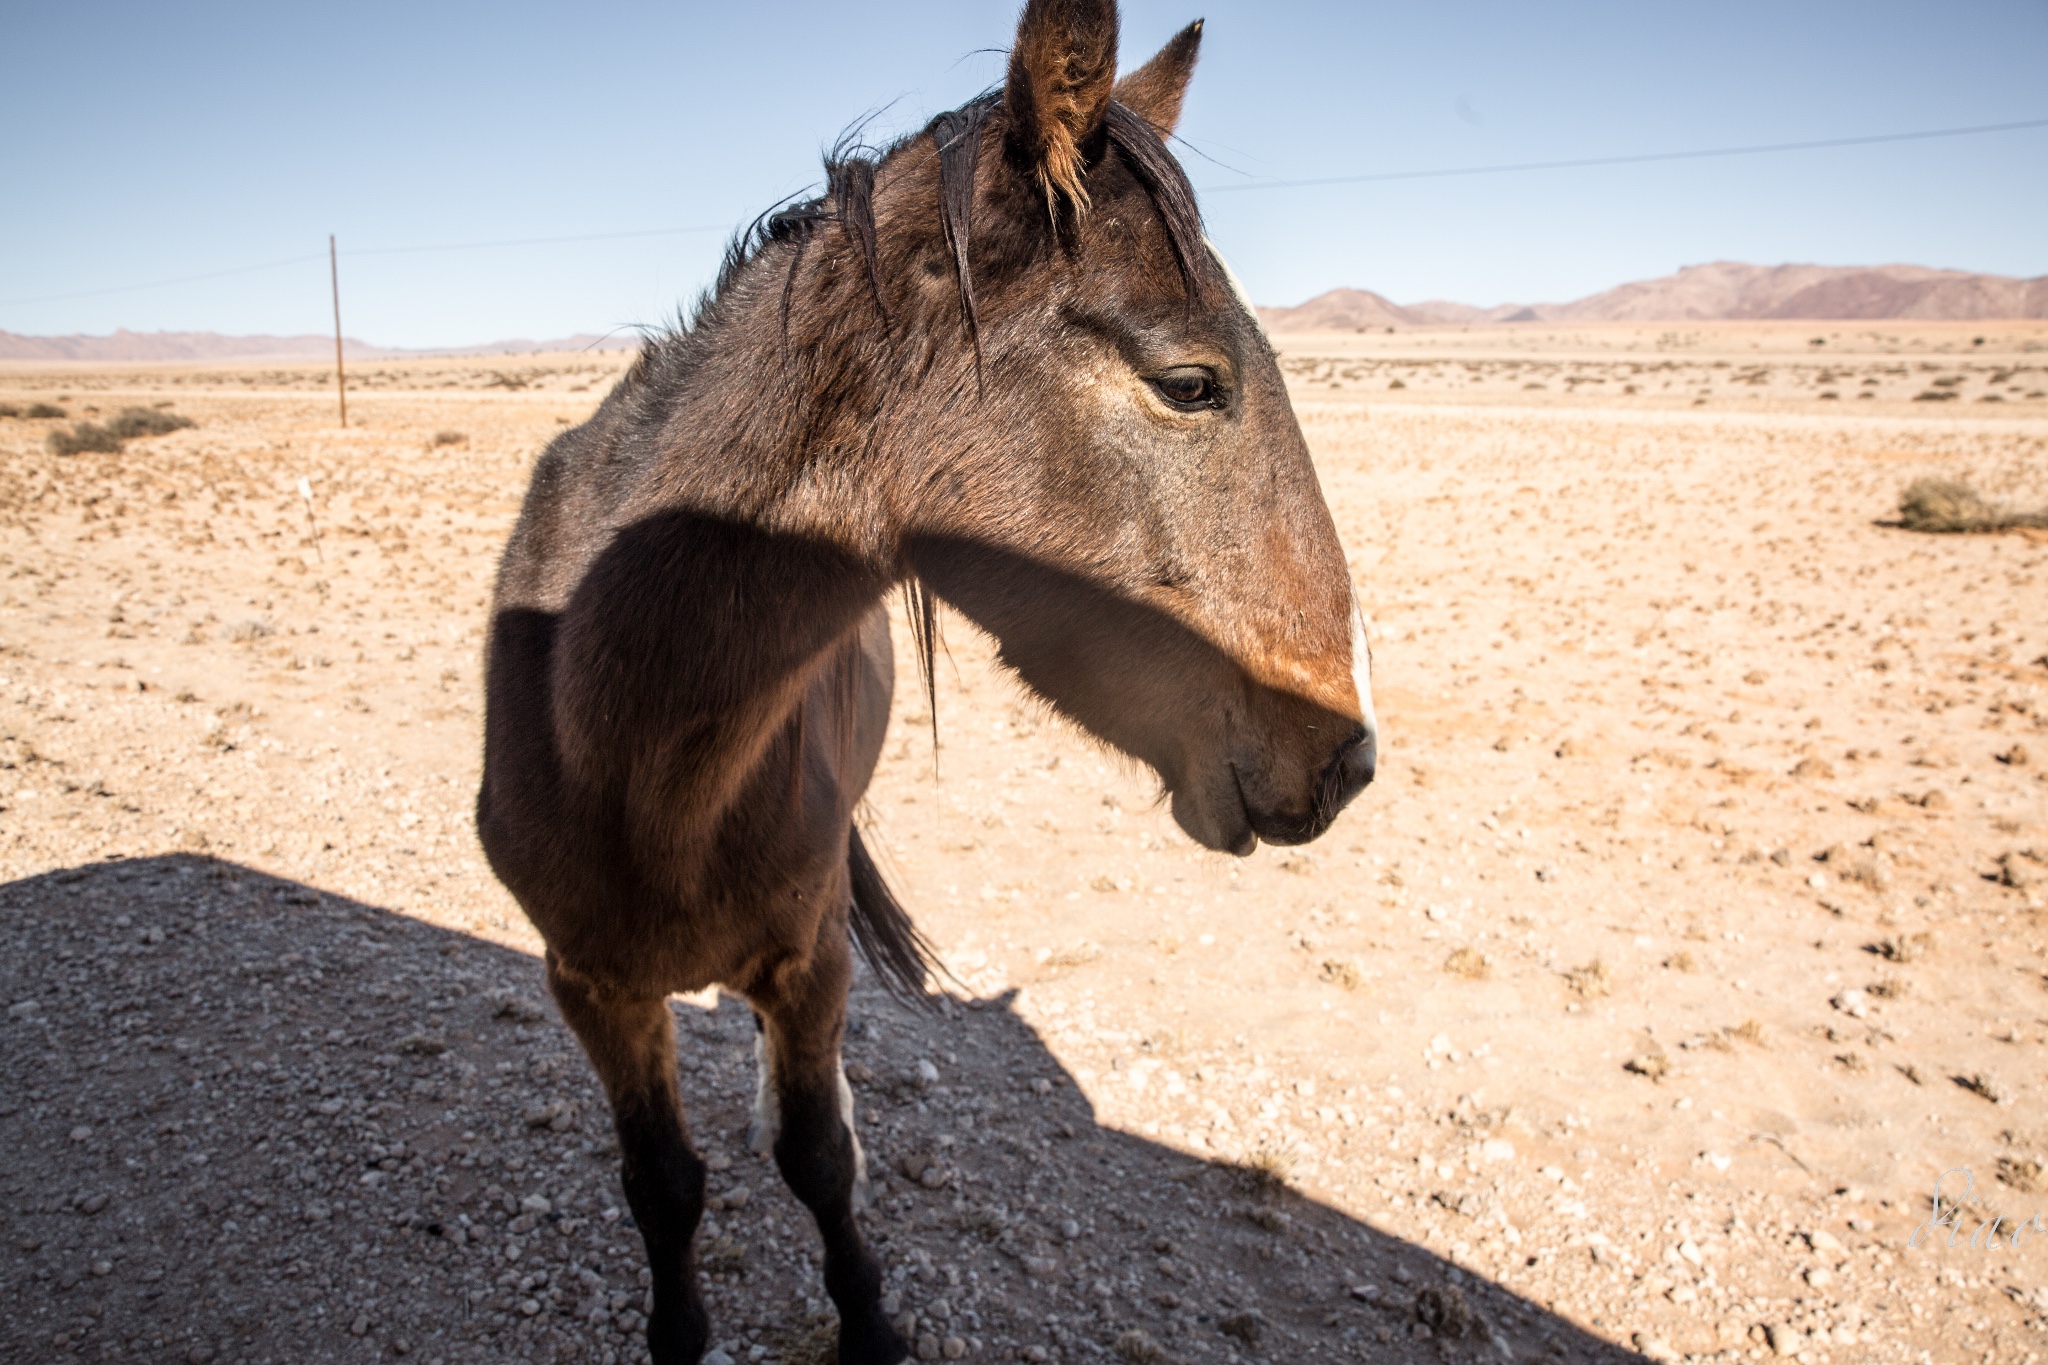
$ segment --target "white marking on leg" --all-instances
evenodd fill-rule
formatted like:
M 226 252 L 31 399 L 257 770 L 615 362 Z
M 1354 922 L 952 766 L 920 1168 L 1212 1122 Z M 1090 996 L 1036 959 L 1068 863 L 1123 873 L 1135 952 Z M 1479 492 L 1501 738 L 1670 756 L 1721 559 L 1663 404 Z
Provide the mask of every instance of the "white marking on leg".
M 855 1177 L 853 1200 L 855 1209 L 864 1210 L 871 1204 L 867 1162 L 856 1124 L 853 1092 L 846 1076 L 842 1059 L 839 1065 L 837 1079 L 841 1116 L 851 1140 Z
M 775 1088 L 770 1054 L 765 1037 L 765 1030 L 757 1029 L 755 1040 L 755 1051 L 758 1070 L 758 1081 L 754 1115 L 749 1127 L 748 1142 L 750 1150 L 761 1155 L 770 1154 L 779 1131 L 779 1102 Z

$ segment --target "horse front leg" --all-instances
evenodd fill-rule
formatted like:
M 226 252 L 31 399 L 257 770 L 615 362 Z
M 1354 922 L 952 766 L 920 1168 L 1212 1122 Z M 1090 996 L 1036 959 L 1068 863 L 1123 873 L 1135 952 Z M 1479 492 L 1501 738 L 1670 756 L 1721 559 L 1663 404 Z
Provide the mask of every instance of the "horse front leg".
M 653 1365 L 694 1365 L 706 1351 L 710 1323 L 698 1290 L 694 1238 L 703 1211 L 706 1167 L 689 1142 L 677 1078 L 673 1024 L 665 997 L 624 996 L 605 991 L 548 954 L 547 981 L 564 1017 L 600 1076 L 611 1106 L 620 1147 L 624 1191 L 646 1249 L 652 1277 L 653 1308 L 646 1333 Z
M 852 1097 L 841 1067 L 840 1050 L 851 971 L 850 948 L 843 918 L 828 916 L 809 966 L 800 976 L 779 978 L 772 989 L 753 999 L 762 1021 L 761 1050 L 774 1105 L 757 1113 L 755 1135 L 770 1139 L 776 1163 L 787 1185 L 814 1216 L 824 1245 L 824 1283 L 840 1317 L 838 1365 L 893 1365 L 908 1358 L 909 1348 L 882 1312 L 882 1269 L 860 1234 L 854 1205 L 865 1186 L 864 1158 L 853 1125 Z

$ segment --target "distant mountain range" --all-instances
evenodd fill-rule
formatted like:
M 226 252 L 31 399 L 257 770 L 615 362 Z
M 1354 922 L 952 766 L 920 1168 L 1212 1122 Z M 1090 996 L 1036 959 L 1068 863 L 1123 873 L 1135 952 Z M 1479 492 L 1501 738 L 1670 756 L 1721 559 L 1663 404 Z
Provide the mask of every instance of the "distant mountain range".
M 1260 316 L 1272 331 L 1348 331 L 1402 327 L 1525 322 L 1670 322 L 1723 320 L 1967 320 L 2048 318 L 2048 276 L 2025 279 L 1905 265 L 1838 267 L 1810 265 L 1756 266 L 1731 261 L 1683 268 L 1673 275 L 1627 284 L 1568 303 L 1482 307 L 1437 300 L 1401 306 L 1370 290 L 1334 289 L 1295 307 L 1259 308 Z
M 1907 265 L 1840 267 L 1809 265 L 1757 266 L 1732 261 L 1684 267 L 1673 275 L 1627 284 L 1568 303 L 1504 304 L 1490 308 L 1439 300 L 1401 306 L 1368 289 L 1334 289 L 1293 307 L 1260 307 L 1267 328 L 1279 332 L 1380 330 L 1384 328 L 1529 322 L 1676 322 L 1722 320 L 1947 320 L 2048 319 L 2048 276 L 2025 279 Z M 207 332 L 134 333 L 124 329 L 107 336 L 26 336 L 0 331 L 0 360 L 116 362 L 267 360 L 323 360 L 333 357 L 332 336 L 228 336 Z M 345 338 L 344 357 L 353 360 L 448 355 L 530 354 L 539 352 L 637 350 L 642 340 L 636 332 L 622 331 L 603 336 L 583 334 L 543 341 L 511 340 L 460 348 L 403 349 L 377 346 Z
M 121 329 L 108 336 L 75 335 L 48 337 L 26 336 L 0 330 L 0 360 L 115 362 L 269 360 L 331 360 L 335 349 L 332 335 L 266 336 L 227 336 L 209 332 L 169 332 L 137 333 Z M 639 334 L 628 331 L 605 336 L 582 334 L 547 341 L 509 340 L 461 348 L 411 349 L 380 347 L 352 338 L 344 338 L 345 361 L 444 355 L 491 355 L 590 350 L 637 350 L 642 342 Z

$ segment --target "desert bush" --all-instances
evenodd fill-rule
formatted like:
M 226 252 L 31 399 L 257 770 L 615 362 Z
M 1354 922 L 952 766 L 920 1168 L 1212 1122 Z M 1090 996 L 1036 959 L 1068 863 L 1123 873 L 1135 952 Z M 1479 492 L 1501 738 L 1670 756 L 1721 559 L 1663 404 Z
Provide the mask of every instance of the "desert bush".
M 468 441 L 467 435 L 462 432 L 450 430 L 443 430 L 435 432 L 430 443 L 436 447 L 464 444 Z
M 107 422 L 106 427 L 120 440 L 159 435 L 194 426 L 194 421 L 187 417 L 162 410 L 131 407 L 123 410 Z
M 1899 499 L 1900 524 L 1907 529 L 1933 533 L 1960 533 L 2000 531 L 2023 527 L 2048 527 L 2048 509 L 2031 512 L 2020 512 L 1991 503 L 1964 481 L 1922 477 L 1906 487 Z
M 13 404 L 0 404 L 0 418 L 19 418 L 22 414 L 21 409 Z
M 90 422 L 80 422 L 70 429 L 51 432 L 47 438 L 47 445 L 55 454 L 68 456 L 83 453 L 108 453 L 120 451 L 123 440 L 106 427 Z
M 29 406 L 23 414 L 26 418 L 43 420 L 52 419 L 63 419 L 68 415 L 63 408 L 51 404 L 38 402 Z
M 68 431 L 53 431 L 46 440 L 49 448 L 59 455 L 73 455 L 81 453 L 111 453 L 120 451 L 126 441 L 140 437 L 159 435 L 196 425 L 192 419 L 164 411 L 140 408 L 127 408 L 118 413 L 104 425 L 90 422 L 77 423 Z

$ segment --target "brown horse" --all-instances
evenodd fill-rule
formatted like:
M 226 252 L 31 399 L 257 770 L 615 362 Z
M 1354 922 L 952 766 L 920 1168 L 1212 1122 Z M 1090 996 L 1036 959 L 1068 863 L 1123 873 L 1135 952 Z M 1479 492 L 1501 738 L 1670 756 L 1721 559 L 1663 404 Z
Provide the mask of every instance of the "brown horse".
M 492 864 L 546 940 L 549 987 L 606 1086 L 621 1143 L 624 1188 L 652 1264 L 651 1352 L 660 1365 L 698 1360 L 709 1335 L 692 1253 L 706 1175 L 684 1126 L 667 995 L 719 983 L 746 996 L 760 1018 L 764 1093 L 757 1132 L 820 1227 L 842 1362 L 887 1365 L 907 1354 L 880 1307 L 880 1271 L 854 1220 L 861 1158 L 839 1060 L 854 943 L 888 984 L 921 994 L 928 955 L 851 826 L 881 747 L 894 679 L 884 597 L 906 584 L 929 687 L 931 592 L 997 638 L 1004 663 L 1063 714 L 1156 771 L 1180 826 L 1203 847 L 1237 853 L 1315 838 L 1372 775 L 1375 759 L 1365 643 L 1346 565 L 1270 346 L 1202 233 L 1191 187 L 1166 147 L 1197 54 L 1199 23 L 1119 82 L 1115 0 L 1029 0 L 1003 86 L 879 154 L 834 154 L 825 195 L 771 216 L 742 238 L 689 327 L 653 341 L 589 423 L 563 435 L 542 455 L 500 571 L 489 647 L 486 752 L 478 825 Z

